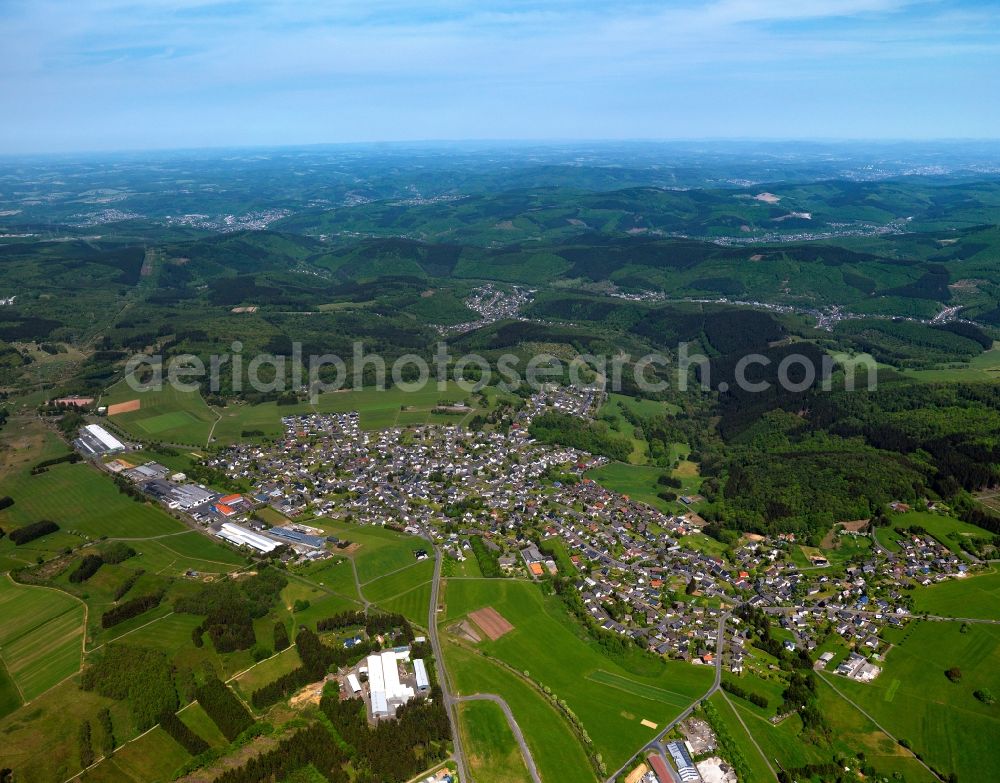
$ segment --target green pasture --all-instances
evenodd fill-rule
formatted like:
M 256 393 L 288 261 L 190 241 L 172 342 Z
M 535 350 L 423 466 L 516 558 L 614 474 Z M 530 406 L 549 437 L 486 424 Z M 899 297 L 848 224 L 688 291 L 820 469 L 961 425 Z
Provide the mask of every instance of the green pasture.
M 256 665 L 247 671 L 238 675 L 230 685 L 240 692 L 246 699 L 250 698 L 254 692 L 301 666 L 301 662 L 296 647 L 293 645 L 275 656 Z
M 438 391 L 436 382 L 429 382 L 425 388 L 414 391 L 393 387 L 382 390 L 370 389 L 328 392 L 319 395 L 315 405 L 305 402 L 292 405 L 279 405 L 275 402 L 261 403 L 256 405 L 234 404 L 218 411 L 220 418 L 213 434 L 214 440 L 219 443 L 228 443 L 249 439 L 242 432 L 261 432 L 266 437 L 276 438 L 283 432 L 282 417 L 306 413 L 340 413 L 358 411 L 362 429 L 374 430 L 407 425 L 434 423 L 464 423 L 473 412 L 475 405 L 475 395 L 462 389 L 456 382 L 448 382 L 445 391 Z M 467 401 L 470 405 L 470 415 L 444 415 L 431 413 L 441 403 Z
M 633 465 L 616 462 L 611 462 L 598 468 L 588 471 L 586 476 L 610 490 L 625 495 L 634 500 L 643 502 L 666 513 L 677 513 L 680 504 L 668 502 L 658 497 L 658 493 L 668 488 L 658 484 L 657 480 L 666 471 L 661 468 L 649 466 Z
M 79 726 L 83 720 L 90 720 L 95 728 L 97 711 L 105 706 L 110 708 L 114 725 L 121 742 L 135 736 L 127 705 L 79 689 L 75 680 L 70 679 L 39 696 L 29 704 L 0 719 L 0 756 L 3 760 L 3 765 L 15 769 L 19 780 L 61 783 L 79 771 L 78 740 Z
M 774 778 L 771 774 L 764 759 L 754 746 L 750 737 L 739 721 L 735 709 L 722 694 L 717 692 L 709 700 L 716 708 L 723 724 L 740 748 L 749 767 L 750 775 L 743 783 L 774 783 Z
M 431 581 L 427 581 L 401 594 L 377 602 L 378 607 L 388 612 L 401 614 L 413 623 L 422 627 L 426 626 L 429 612 L 432 589 Z
M 416 563 L 413 551 L 422 549 L 430 553 L 430 544 L 423 539 L 376 526 L 365 526 L 325 519 L 317 519 L 310 522 L 314 526 L 323 528 L 327 534 L 332 534 L 360 545 L 350 556 L 355 560 L 360 583 L 365 584 Z
M 434 561 L 428 558 L 422 561 L 416 561 L 400 570 L 368 582 L 363 582 L 362 587 L 365 597 L 374 602 L 379 603 L 402 594 L 431 581 L 434 569 Z
M 105 536 L 115 538 L 146 538 L 185 530 L 184 526 L 154 505 L 136 501 L 119 492 L 110 477 L 83 463 L 55 465 L 42 474 L 32 476 L 25 471 L 5 481 L 4 492 L 14 497 L 16 504 L 0 513 L 0 526 L 7 529 L 44 519 L 52 520 L 60 526 L 60 533 L 25 544 L 21 550 L 48 550 L 65 545 L 64 536 L 72 535 L 76 544 L 80 544 L 80 538 L 95 539 Z M 0 544 L 0 550 L 14 546 L 5 539 Z
M 341 595 L 353 601 L 359 601 L 357 588 L 351 563 L 347 558 L 322 561 L 295 568 L 292 573 L 305 579 L 309 582 Z M 292 589 L 296 582 L 292 581 L 287 589 Z M 290 605 L 295 597 L 291 597 L 290 601 L 285 601 Z
M 164 731 L 158 727 L 136 741 L 121 748 L 99 765 L 79 778 L 82 783 L 130 783 L 134 781 L 148 781 L 171 780 L 178 769 L 192 757 Z
M 913 591 L 914 609 L 917 613 L 954 617 L 965 617 L 977 619 L 1000 620 L 1000 572 L 994 568 L 987 572 L 973 574 L 962 579 L 953 579 L 926 587 L 918 587 Z
M 964 554 L 959 542 L 964 538 L 988 538 L 992 536 L 988 531 L 944 514 L 927 511 L 912 511 L 898 514 L 890 514 L 891 524 L 887 527 L 877 528 L 876 533 L 881 543 L 894 551 L 899 551 L 898 536 L 894 528 L 908 529 L 915 526 L 923 528 L 944 546 L 957 554 Z
M 882 674 L 871 684 L 857 683 L 827 674 L 823 677 L 851 699 L 855 701 L 896 737 L 905 739 L 931 766 L 957 772 L 960 779 L 1000 779 L 1000 757 L 996 753 L 993 738 L 1000 736 L 1000 717 L 995 706 L 985 705 L 972 695 L 976 689 L 986 689 L 1000 694 L 1000 627 L 984 624 L 969 624 L 964 633 L 960 622 L 921 621 L 888 654 Z M 962 677 L 958 683 L 950 682 L 944 672 L 953 667 L 961 669 Z
M 514 736 L 499 705 L 489 701 L 473 701 L 459 704 L 457 710 L 459 726 L 463 741 L 463 751 L 474 779 L 483 783 L 528 783 L 531 779 Z
M 544 783 L 594 783 L 596 776 L 580 743 L 566 719 L 533 687 L 515 674 L 463 647 L 443 640 L 443 650 L 448 666 L 448 673 L 458 694 L 494 693 L 500 695 L 508 704 L 525 738 Z
M 204 446 L 217 416 L 197 391 L 189 392 L 178 390 L 165 381 L 162 389 L 136 392 L 123 381 L 108 389 L 101 399 L 101 405 L 110 405 L 140 399 L 140 406 L 138 410 L 109 417 L 109 422 L 121 428 L 138 440 L 154 440 L 194 446 Z
M 81 664 L 84 605 L 79 601 L 54 589 L 17 585 L 6 576 L 0 576 L 0 658 L 12 681 L 18 689 L 24 701 L 30 701 L 79 670 Z
M 178 713 L 179 719 L 196 734 L 206 741 L 213 748 L 226 747 L 229 743 L 214 722 L 204 710 L 199 703 L 195 702 L 188 705 Z

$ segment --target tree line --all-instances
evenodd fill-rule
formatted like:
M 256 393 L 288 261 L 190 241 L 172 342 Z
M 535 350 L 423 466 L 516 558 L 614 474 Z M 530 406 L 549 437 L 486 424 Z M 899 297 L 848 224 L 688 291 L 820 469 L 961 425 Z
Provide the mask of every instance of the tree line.
M 196 690 L 196 700 L 213 721 L 228 741 L 232 742 L 244 731 L 252 725 L 254 721 L 248 710 L 236 696 L 221 680 L 213 676 Z
M 52 533 L 57 532 L 60 528 L 55 522 L 48 520 L 41 520 L 10 531 L 9 536 L 11 541 L 20 546 Z
M 164 731 L 192 756 L 197 756 L 207 751 L 210 747 L 206 741 L 181 721 L 177 714 L 166 710 L 158 717 L 158 723 Z

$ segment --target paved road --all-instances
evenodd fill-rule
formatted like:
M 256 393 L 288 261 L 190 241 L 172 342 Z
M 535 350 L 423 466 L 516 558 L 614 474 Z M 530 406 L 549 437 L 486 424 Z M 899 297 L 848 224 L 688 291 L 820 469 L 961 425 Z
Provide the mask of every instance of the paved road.
M 664 738 L 672 731 L 674 727 L 687 718 L 701 702 L 714 694 L 719 688 L 721 684 L 723 654 L 725 647 L 725 624 L 729 617 L 728 613 L 724 613 L 720 616 L 717 631 L 715 666 L 715 676 L 712 686 L 702 695 L 686 707 L 684 711 L 668 724 L 645 746 L 628 759 L 622 767 L 614 772 L 606 779 L 606 783 L 612 783 L 617 776 L 627 771 L 634 763 L 638 757 L 649 751 L 653 751 L 665 756 L 666 752 L 663 743 Z
M 430 601 L 428 621 L 428 631 L 437 667 L 439 684 L 442 690 L 444 703 L 452 727 L 453 743 L 453 755 L 458 771 L 461 783 L 471 783 L 461 744 L 461 739 L 455 707 L 455 699 L 451 693 L 450 685 L 437 628 L 437 611 L 439 599 L 439 590 L 441 574 L 442 556 L 440 549 L 435 546 L 435 565 L 432 583 L 432 593 Z
M 476 694 L 467 696 L 459 696 L 454 698 L 455 702 L 479 701 L 483 700 L 492 702 L 500 706 L 505 716 L 513 734 L 520 748 L 521 753 L 529 773 L 535 783 L 542 783 L 541 779 L 530 751 L 523 735 L 506 701 L 496 694 Z

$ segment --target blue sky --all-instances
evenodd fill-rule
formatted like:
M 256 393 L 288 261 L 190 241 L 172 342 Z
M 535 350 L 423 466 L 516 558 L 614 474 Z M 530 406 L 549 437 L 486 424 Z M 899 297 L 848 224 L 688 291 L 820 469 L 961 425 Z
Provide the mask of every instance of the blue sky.
M 0 153 L 435 139 L 923 138 L 1000 137 L 1000 3 L 947 0 L 748 0 L 680 1 L 460 0 L 240 0 L 0 0 L 0 106 Z

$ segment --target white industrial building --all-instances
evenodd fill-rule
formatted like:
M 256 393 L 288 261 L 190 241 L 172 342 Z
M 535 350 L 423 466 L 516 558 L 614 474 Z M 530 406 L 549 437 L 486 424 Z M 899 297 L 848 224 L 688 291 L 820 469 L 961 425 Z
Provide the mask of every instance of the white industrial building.
M 399 653 L 392 650 L 368 656 L 367 661 L 372 716 L 376 718 L 394 716 L 398 707 L 412 699 L 416 692 L 410 687 L 400 683 L 397 660 L 408 658 L 409 652 Z
M 351 672 L 347 678 L 348 684 L 352 691 L 353 695 L 357 696 L 361 691 L 361 686 L 357 676 Z
M 418 691 L 425 691 L 429 689 L 430 685 L 424 661 L 421 659 L 414 659 L 413 662 L 415 673 L 416 683 Z
M 78 449 L 87 457 L 91 457 L 120 452 L 126 450 L 126 445 L 101 426 L 94 424 L 88 424 L 81 428 L 78 439 L 74 442 Z
M 94 424 L 90 424 L 83 427 L 96 438 L 110 451 L 119 451 L 125 449 L 125 445 L 105 429 L 99 425 Z
M 224 523 L 217 534 L 220 538 L 240 546 L 247 546 L 264 553 L 268 553 L 279 547 L 278 543 L 266 537 L 253 532 L 246 528 L 232 523 Z

